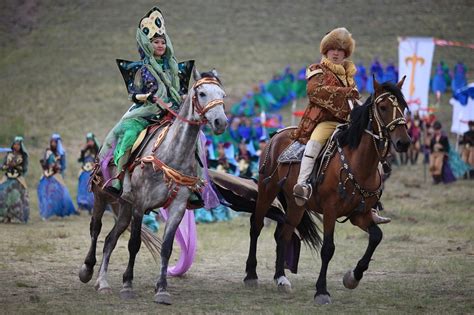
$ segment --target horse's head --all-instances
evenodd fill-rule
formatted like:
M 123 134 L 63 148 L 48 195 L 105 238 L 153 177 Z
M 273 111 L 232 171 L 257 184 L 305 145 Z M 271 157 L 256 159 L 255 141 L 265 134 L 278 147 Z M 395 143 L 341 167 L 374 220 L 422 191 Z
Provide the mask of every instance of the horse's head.
M 374 99 L 373 97 L 374 107 L 373 114 L 378 131 L 381 136 L 385 137 L 391 141 L 394 147 L 397 152 L 406 152 L 411 142 L 411 138 L 408 134 L 407 127 L 407 122 L 404 115 L 404 111 L 409 109 L 401 91 L 402 86 L 406 77 L 405 75 L 397 84 L 386 83 L 380 84 L 374 79 Z
M 226 115 L 224 109 L 224 101 L 225 93 L 215 70 L 209 71 L 211 72 L 199 73 L 194 67 L 193 74 L 195 82 L 191 91 L 192 105 L 196 113 L 202 121 L 209 123 L 212 130 L 215 134 L 222 134 L 225 130 L 228 124 Z

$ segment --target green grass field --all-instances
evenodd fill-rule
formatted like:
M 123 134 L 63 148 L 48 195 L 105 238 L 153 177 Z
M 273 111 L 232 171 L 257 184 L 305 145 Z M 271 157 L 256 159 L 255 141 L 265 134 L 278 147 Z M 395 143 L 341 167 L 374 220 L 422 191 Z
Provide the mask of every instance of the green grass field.
M 326 32 L 339 25 L 349 28 L 357 42 L 353 60 L 368 63 L 376 56 L 384 62 L 397 60 L 397 36 L 428 36 L 471 43 L 474 9 L 471 1 L 310 1 L 234 1 L 226 0 L 190 1 L 115 1 L 4 0 L 0 4 L 0 146 L 8 146 L 15 135 L 24 135 L 30 154 L 30 171 L 26 179 L 30 187 L 31 221 L 26 225 L 1 225 L 0 286 L 0 313 L 148 313 L 166 311 L 176 313 L 301 313 L 316 312 L 352 313 L 473 313 L 474 259 L 473 182 L 461 181 L 448 186 L 435 186 L 423 181 L 422 165 L 395 169 L 383 197 L 389 215 L 395 220 L 384 228 L 385 236 L 361 285 L 354 292 L 344 289 L 340 280 L 345 271 L 354 266 L 363 253 L 367 240 L 366 235 L 347 224 L 338 226 L 336 237 L 336 253 L 329 269 L 328 287 L 335 303 L 328 307 L 315 307 L 312 303 L 315 282 L 320 264 L 318 255 L 304 250 L 298 275 L 290 277 L 295 291 L 287 296 L 279 294 L 272 282 L 274 258 L 273 228 L 266 229 L 259 245 L 259 272 L 263 285 L 256 291 L 243 288 L 242 281 L 248 243 L 248 218 L 238 218 L 228 223 L 198 226 L 199 244 L 197 261 L 185 277 L 171 280 L 170 287 L 175 304 L 168 308 L 153 304 L 153 283 L 159 269 L 144 247 L 137 261 L 135 286 L 139 295 L 136 301 L 119 301 L 118 294 L 127 259 L 126 236 L 120 240 L 110 266 L 110 282 L 114 290 L 113 296 L 98 296 L 92 286 L 80 283 L 76 273 L 87 251 L 89 219 L 86 215 L 43 223 L 38 216 L 36 186 L 40 176 L 39 160 L 52 132 L 61 133 L 68 153 L 67 185 L 74 197 L 79 166 L 75 161 L 87 132 L 93 131 L 101 140 L 129 106 L 125 89 L 115 62 L 116 58 L 137 59 L 135 29 L 141 16 L 156 3 L 161 7 L 179 60 L 196 59 L 199 70 L 208 70 L 214 67 L 221 73 L 230 104 L 238 99 L 260 80 L 266 80 L 289 64 L 295 69 L 319 59 L 319 41 Z M 436 47 L 434 62 L 444 60 L 451 66 L 460 59 L 472 70 L 474 66 L 474 54 L 467 48 Z M 450 120 L 449 96 L 444 96 L 438 115 L 447 128 Z M 114 221 L 108 215 L 102 234 L 102 241 Z M 289 108 L 282 111 L 286 122 L 290 121 Z

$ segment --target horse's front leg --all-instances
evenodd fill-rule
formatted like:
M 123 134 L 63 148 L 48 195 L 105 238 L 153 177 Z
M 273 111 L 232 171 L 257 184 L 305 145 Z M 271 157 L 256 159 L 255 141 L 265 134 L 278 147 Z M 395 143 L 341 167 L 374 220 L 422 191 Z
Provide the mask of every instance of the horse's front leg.
M 329 207 L 329 213 L 326 212 L 326 208 L 323 216 L 324 232 L 323 244 L 321 250 L 321 260 L 322 262 L 320 272 L 318 279 L 316 283 L 316 293 L 314 298 L 314 302 L 321 305 L 324 304 L 330 304 L 331 302 L 330 294 L 327 290 L 327 285 L 326 281 L 327 277 L 327 270 L 329 263 L 332 258 L 335 251 L 334 239 L 335 217 L 336 208 Z
M 368 268 L 370 261 L 375 250 L 381 241 L 383 236 L 383 232 L 376 224 L 372 222 L 366 230 L 369 234 L 369 240 L 367 248 L 365 253 L 358 263 L 354 270 L 350 270 L 344 275 L 343 279 L 343 283 L 345 287 L 349 289 L 353 289 L 357 287 L 359 282 L 362 278 L 364 273 Z
M 167 290 L 167 273 L 169 260 L 172 252 L 173 244 L 176 232 L 178 227 L 181 222 L 186 210 L 186 206 L 189 195 L 189 190 L 182 187 L 178 194 L 168 209 L 169 213 L 169 216 L 165 226 L 161 254 L 161 265 L 160 276 L 156 284 L 155 289 L 156 294 L 154 299 L 156 303 L 162 304 L 171 305 L 171 296 Z
M 101 230 L 102 224 L 101 220 L 107 204 L 105 196 L 95 191 L 94 194 L 94 205 L 91 219 L 90 224 L 90 232 L 91 242 L 89 250 L 83 264 L 80 269 L 79 273 L 79 277 L 82 282 L 85 283 L 89 282 L 91 280 L 93 273 L 93 269 L 96 263 L 96 252 L 97 240 Z
M 128 299 L 136 297 L 133 291 L 132 283 L 134 276 L 134 265 L 136 256 L 140 248 L 141 244 L 141 231 L 143 216 L 144 212 L 140 209 L 135 209 L 133 213 L 133 218 L 131 226 L 131 235 L 128 243 L 129 257 L 129 262 L 126 270 L 123 276 L 123 287 L 119 294 L 122 299 Z
M 112 291 L 107 281 L 107 276 L 108 266 L 111 254 L 115 247 L 120 236 L 126 229 L 130 223 L 132 214 L 132 205 L 125 202 L 121 202 L 120 207 L 119 214 L 114 226 L 110 233 L 106 236 L 104 247 L 102 261 L 101 266 L 99 270 L 99 275 L 95 285 L 96 290 L 100 293 L 108 293 Z

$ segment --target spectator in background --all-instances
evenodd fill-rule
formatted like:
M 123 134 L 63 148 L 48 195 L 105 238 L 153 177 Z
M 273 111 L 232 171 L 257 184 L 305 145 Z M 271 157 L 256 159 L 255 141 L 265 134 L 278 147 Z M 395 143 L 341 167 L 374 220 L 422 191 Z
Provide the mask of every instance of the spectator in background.
M 442 94 L 446 93 L 447 85 L 446 81 L 445 80 L 444 72 L 441 62 L 436 68 L 435 73 L 432 79 L 431 85 L 432 91 L 436 96 L 436 106 L 439 106 Z
M 448 156 L 450 149 L 449 141 L 447 137 L 443 132 L 441 123 L 437 120 L 433 125 L 433 136 L 430 143 L 430 160 L 429 169 L 431 174 L 433 178 L 433 183 L 438 184 L 442 182 L 449 183 L 455 181 L 455 178 L 450 168 L 448 161 Z
M 398 72 L 393 62 L 389 62 L 387 66 L 383 75 L 383 81 L 381 82 L 390 82 L 394 84 L 396 84 L 398 81 Z
M 85 146 L 81 149 L 81 154 L 78 160 L 79 163 L 82 163 L 81 170 L 78 181 L 77 202 L 79 210 L 87 210 L 90 214 L 92 210 L 94 203 L 94 197 L 93 193 L 89 191 L 89 182 L 94 166 L 95 161 L 100 147 L 98 141 L 93 133 L 88 133 L 86 136 L 86 142 Z
M 23 137 L 16 136 L 11 146 L 11 150 L 5 157 L 1 169 L 4 174 L 0 179 L 0 217 L 2 218 L 2 222 L 7 223 L 14 221 L 26 223 L 29 217 L 29 202 L 27 186 L 24 176 L 28 170 L 28 153 L 24 145 Z
M 367 82 L 367 76 L 366 69 L 361 62 L 355 66 L 357 67 L 357 71 L 355 77 L 354 75 L 354 80 L 359 91 L 359 92 L 363 92 L 366 90 Z
M 466 75 L 467 69 L 465 65 L 461 62 L 459 62 L 455 65 L 454 69 L 452 82 L 451 86 L 453 94 L 457 92 L 460 88 L 461 89 L 468 85 L 467 84 L 467 80 Z
M 462 147 L 461 156 L 463 161 L 470 166 L 470 170 L 466 173 L 464 177 L 474 179 L 474 121 L 468 121 L 469 130 L 464 133 L 462 138 L 459 143 Z
M 53 134 L 51 138 L 49 147 L 46 149 L 42 160 L 40 161 L 43 169 L 43 175 L 37 189 L 39 205 L 40 215 L 44 221 L 52 216 L 57 216 L 62 217 L 77 213 L 68 190 L 64 182 L 63 178 L 66 167 L 66 154 L 62 144 L 61 138 L 59 134 Z
M 370 75 L 367 80 L 367 84 L 366 89 L 368 93 L 372 94 L 374 93 L 373 84 L 373 76 L 375 76 L 376 80 L 379 82 L 383 82 L 384 74 L 383 68 L 381 64 L 377 58 L 375 58 L 371 66 L 370 71 Z
M 452 77 L 451 77 L 449 68 L 447 64 L 442 60 L 440 62 L 441 67 L 442 67 L 445 80 L 447 86 L 450 86 L 452 81 Z

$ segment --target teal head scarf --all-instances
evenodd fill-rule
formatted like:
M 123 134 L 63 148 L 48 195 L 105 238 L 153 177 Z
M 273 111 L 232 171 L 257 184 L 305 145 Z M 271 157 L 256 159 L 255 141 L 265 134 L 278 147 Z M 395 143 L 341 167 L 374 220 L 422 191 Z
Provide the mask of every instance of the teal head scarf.
M 100 146 L 98 141 L 95 135 L 91 132 L 87 133 L 86 137 L 86 141 L 90 140 L 94 140 L 93 141 L 95 145 L 97 150 L 99 150 Z
M 24 144 L 24 138 L 21 136 L 16 136 L 13 141 L 11 147 L 12 151 L 13 150 L 13 146 L 15 143 L 19 143 L 22 151 L 23 155 L 28 156 L 28 153 Z
M 149 37 L 141 28 L 140 25 L 137 29 L 136 38 L 138 44 L 145 56 L 143 60 L 144 64 L 157 81 L 159 86 L 156 95 L 164 100 L 173 101 L 173 103 L 180 104 L 181 98 L 179 94 L 180 86 L 178 71 L 178 64 L 174 55 L 174 49 L 170 38 L 164 31 L 164 21 L 160 20 L 160 23 L 163 23 L 163 33 L 161 36 L 165 37 L 167 47 L 165 53 L 161 58 L 157 60 L 154 55 L 154 49 Z M 147 18 L 156 11 L 161 12 L 157 7 L 153 7 L 146 16 L 141 19 L 141 21 Z M 167 93 L 167 89 L 169 92 L 171 100 L 168 100 Z M 169 65 L 169 69 L 164 69 L 165 64 Z

